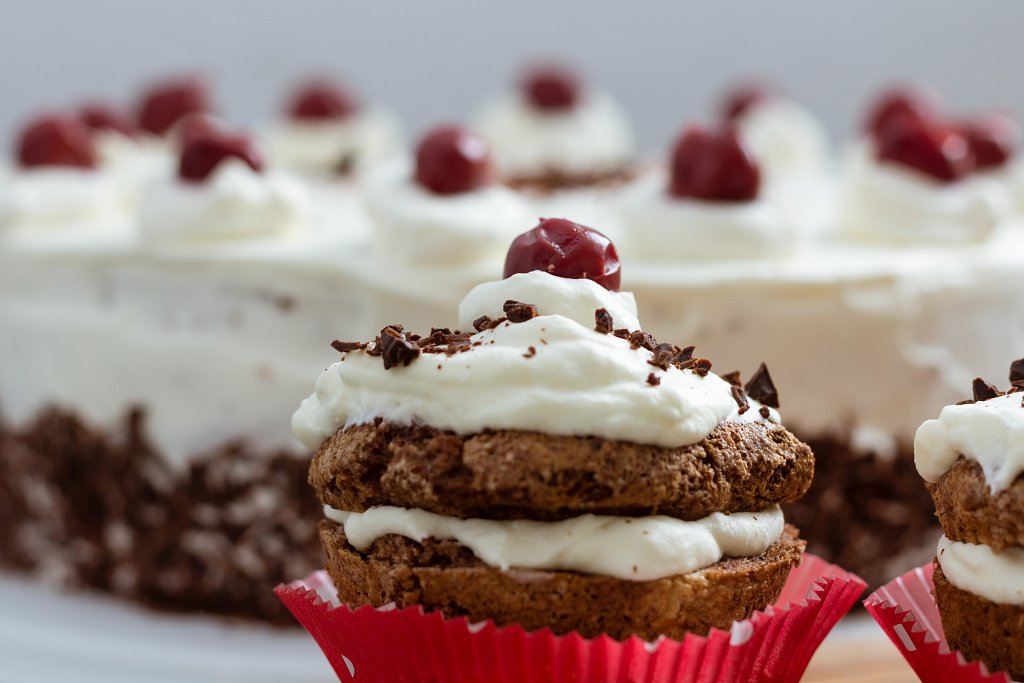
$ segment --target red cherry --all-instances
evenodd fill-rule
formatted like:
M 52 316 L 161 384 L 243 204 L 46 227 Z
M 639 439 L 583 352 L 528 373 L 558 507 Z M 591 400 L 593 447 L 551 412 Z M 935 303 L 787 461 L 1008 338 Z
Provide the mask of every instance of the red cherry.
M 179 177 L 186 181 L 201 182 L 207 179 L 220 163 L 230 158 L 240 159 L 256 172 L 262 172 L 264 164 L 262 151 L 253 138 L 243 134 L 234 134 L 210 130 L 206 132 L 197 132 L 184 139 L 179 168 Z
M 93 169 L 96 165 L 96 155 L 90 131 L 78 117 L 59 115 L 45 115 L 32 120 L 20 133 L 17 143 L 18 162 L 22 167 L 59 166 Z
M 776 98 L 777 94 L 774 89 L 762 83 L 745 83 L 737 86 L 725 93 L 721 103 L 720 111 L 723 121 L 734 123 L 751 109 L 755 105 L 762 104 Z
M 895 87 L 883 92 L 870 106 L 864 125 L 864 132 L 876 136 L 881 136 L 890 125 L 899 124 L 907 121 L 921 123 L 937 119 L 940 105 L 935 95 L 929 91 L 906 87 Z
M 142 99 L 138 117 L 138 124 L 141 129 L 157 135 L 164 135 L 181 119 L 188 114 L 208 111 L 211 109 L 209 93 L 204 83 L 196 78 L 186 78 L 158 84 L 145 93 Z
M 556 65 L 541 65 L 528 70 L 523 76 L 520 84 L 521 89 L 527 100 L 534 108 L 543 111 L 560 111 L 570 109 L 574 107 L 579 98 L 582 87 L 578 75 L 570 69 Z
M 613 243 L 604 235 L 598 231 L 565 219 L 551 218 L 542 220 L 535 228 L 518 236 L 512 243 L 506 257 L 504 271 L 505 278 L 517 273 L 525 273 L 539 270 L 561 277 L 573 279 L 589 279 L 611 291 L 618 291 L 621 283 L 621 272 L 619 259 Z
M 492 170 L 490 148 L 487 142 L 479 135 L 465 128 L 453 124 L 436 128 L 422 139 L 416 151 L 415 179 L 419 184 L 437 194 L 456 194 L 472 191 L 489 184 L 492 179 Z
M 760 172 L 758 164 L 744 146 L 733 127 L 724 126 L 714 130 L 698 125 L 690 125 L 684 131 L 672 151 L 669 193 L 675 197 L 711 201 L 738 202 L 754 200 L 758 194 L 760 183 Z
M 291 118 L 297 120 L 339 120 L 346 119 L 358 110 L 358 104 L 348 91 L 337 85 L 326 81 L 317 80 L 305 83 L 294 94 L 287 108 L 288 113 Z
M 195 113 L 184 116 L 176 125 L 174 132 L 179 147 L 183 147 L 194 137 L 212 134 L 218 134 L 223 132 L 219 121 L 214 117 L 205 113 Z
M 900 123 L 889 124 L 876 141 L 876 156 L 879 161 L 897 164 L 916 170 L 944 183 L 954 182 L 971 173 L 975 167 L 975 160 L 968 139 L 955 128 L 933 123 L 905 119 Z
M 961 122 L 956 126 L 966 138 L 974 155 L 976 168 L 980 170 L 989 170 L 1002 167 L 1014 156 L 1019 140 L 1019 128 L 1016 121 L 1007 114 L 995 112 L 986 115 L 975 117 Z
M 96 102 L 84 104 L 79 111 L 80 120 L 92 131 L 114 131 L 130 137 L 135 135 L 136 127 L 130 117 L 110 105 Z

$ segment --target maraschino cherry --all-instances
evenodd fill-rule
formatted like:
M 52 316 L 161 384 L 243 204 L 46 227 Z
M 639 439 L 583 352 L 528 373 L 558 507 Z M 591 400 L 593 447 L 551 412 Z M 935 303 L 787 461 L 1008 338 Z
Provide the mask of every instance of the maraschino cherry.
M 726 92 L 722 100 L 720 110 L 722 119 L 733 124 L 753 107 L 775 99 L 777 95 L 774 89 L 763 83 L 750 82 L 741 84 Z
M 576 105 L 582 89 L 579 76 L 573 71 L 565 67 L 553 64 L 534 66 L 525 72 L 520 83 L 521 89 L 527 100 L 533 107 L 541 111 L 562 111 L 570 109 Z
M 437 194 L 445 195 L 469 192 L 490 184 L 493 178 L 490 148 L 487 142 L 479 135 L 463 127 L 455 125 L 446 125 L 434 129 L 422 139 L 416 151 L 415 179 L 420 185 Z
M 1019 128 L 1017 122 L 1009 115 L 997 112 L 971 118 L 958 123 L 957 128 L 967 139 L 975 158 L 975 162 L 977 170 L 993 170 L 1005 166 L 1014 155 L 1019 142 Z
M 195 77 L 159 83 L 144 94 L 139 111 L 138 124 L 141 129 L 157 135 L 164 135 L 180 120 L 186 115 L 201 112 L 205 112 L 211 110 L 209 93 L 204 83 Z
M 197 132 L 184 139 L 179 168 L 179 177 L 188 182 L 204 182 L 222 162 L 231 158 L 240 159 L 256 172 L 262 172 L 264 164 L 262 151 L 253 138 L 243 134 L 222 132 L 213 129 L 203 132 Z
M 879 161 L 898 164 L 925 174 L 943 183 L 956 182 L 969 174 L 975 169 L 975 158 L 967 138 L 955 128 L 938 123 L 911 119 L 905 119 L 901 122 L 888 125 L 876 140 L 876 156 Z
M 61 166 L 88 169 L 96 167 L 96 154 L 89 129 L 78 117 L 61 115 L 44 115 L 33 120 L 22 130 L 18 138 L 17 149 L 18 163 L 23 167 Z
M 925 122 L 937 119 L 940 106 L 935 96 L 930 91 L 903 86 L 891 88 L 882 93 L 869 108 L 864 127 L 865 132 L 876 137 L 882 135 L 889 126 L 912 122 Z
M 518 236 L 510 247 L 505 260 L 504 277 L 539 270 L 561 277 L 573 279 L 589 279 L 611 291 L 618 291 L 621 283 L 621 273 L 620 264 L 615 247 L 607 237 L 598 231 L 565 219 L 557 218 L 542 219 L 535 228 Z
M 112 131 L 130 137 L 135 136 L 136 128 L 134 123 L 129 116 L 109 105 L 98 102 L 91 102 L 82 106 L 79 111 L 79 117 L 88 128 L 94 131 Z
M 346 119 L 358 110 L 358 104 L 351 94 L 339 85 L 323 80 L 313 80 L 305 83 L 296 90 L 287 108 L 288 115 L 295 120 L 319 121 L 338 120 Z
M 724 202 L 741 202 L 754 200 L 758 194 L 760 183 L 760 172 L 758 164 L 744 146 L 734 128 L 725 126 L 713 129 L 698 125 L 690 125 L 683 132 L 672 151 L 670 169 L 671 174 L 669 192 L 673 197 Z

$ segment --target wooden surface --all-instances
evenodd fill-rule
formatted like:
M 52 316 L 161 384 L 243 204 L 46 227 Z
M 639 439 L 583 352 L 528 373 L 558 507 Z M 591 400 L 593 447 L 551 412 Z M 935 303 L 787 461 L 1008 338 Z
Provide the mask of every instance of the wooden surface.
M 804 683 L 914 683 L 918 679 L 896 648 L 882 631 L 865 615 L 859 615 L 839 625 L 816 653 L 803 679 Z

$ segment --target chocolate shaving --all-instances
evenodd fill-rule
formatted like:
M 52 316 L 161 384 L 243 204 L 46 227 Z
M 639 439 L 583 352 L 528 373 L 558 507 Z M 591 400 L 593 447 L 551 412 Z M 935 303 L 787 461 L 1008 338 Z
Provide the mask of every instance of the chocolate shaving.
M 759 409 L 759 413 L 763 419 L 770 419 L 771 415 L 771 411 L 766 405 L 762 405 Z
M 681 369 L 685 369 L 684 365 L 685 363 L 688 368 L 693 358 L 693 353 L 695 346 L 691 345 L 677 351 L 672 361 L 677 368 Z
M 980 377 L 974 379 L 972 385 L 974 401 L 984 401 L 992 399 L 1002 395 L 1002 393 L 994 386 L 988 383 Z
M 513 323 L 520 323 L 525 322 L 539 315 L 539 311 L 535 305 L 520 302 L 513 300 L 507 300 L 503 306 L 503 310 L 508 320 Z
M 697 358 L 693 363 L 692 369 L 694 373 L 701 377 L 706 377 L 709 373 L 712 367 L 712 363 L 709 359 L 703 358 Z
M 420 348 L 412 341 L 408 339 L 400 326 L 390 326 L 382 329 L 378 344 L 383 358 L 385 370 L 399 366 L 407 366 L 420 355 Z
M 335 340 L 331 343 L 331 347 L 337 351 L 343 353 L 351 351 L 355 351 L 365 349 L 368 345 L 362 342 L 350 342 Z
M 748 411 L 750 407 L 750 405 L 742 388 L 739 384 L 733 384 L 731 388 L 732 395 L 738 406 L 739 406 L 738 412 L 741 416 Z
M 640 330 L 638 330 L 630 333 L 628 338 L 630 343 L 631 348 L 635 349 L 640 348 L 644 348 L 649 351 L 653 351 L 657 343 L 653 336 Z
M 368 347 L 366 350 L 367 355 L 374 357 L 378 357 L 382 355 L 381 340 L 381 336 L 376 336 L 373 345 Z
M 653 373 L 649 373 L 646 381 L 649 385 L 654 386 L 659 386 L 662 380 Z
M 531 346 L 528 347 L 527 353 L 524 353 L 523 356 L 525 358 L 531 358 L 536 355 L 536 351 L 537 352 L 535 347 L 531 345 Z
M 478 318 L 473 322 L 474 329 L 478 332 L 494 329 L 506 321 L 508 318 L 503 317 L 492 319 L 485 315 Z
M 604 308 L 600 308 L 595 311 L 595 330 L 603 334 L 610 334 L 614 328 L 614 323 L 611 314 Z
M 763 362 L 754 374 L 744 387 L 746 394 L 751 398 L 767 406 L 774 408 L 780 408 L 778 392 L 771 378 L 766 366 Z
M 665 343 L 656 345 L 652 352 L 653 358 L 647 362 L 663 370 L 668 370 L 672 363 L 674 358 L 679 351 L 678 347 Z
M 624 339 L 629 339 L 630 333 L 628 329 L 624 328 L 620 328 L 613 330 L 612 334 L 616 337 Z
M 1019 384 L 1024 382 L 1024 358 L 1013 361 L 1011 364 L 1009 372 L 1009 378 L 1011 385 L 1017 386 Z
M 736 387 L 741 387 L 742 383 L 740 373 L 741 372 L 737 370 L 731 372 L 720 375 L 721 378 L 726 381 L 730 384 Z

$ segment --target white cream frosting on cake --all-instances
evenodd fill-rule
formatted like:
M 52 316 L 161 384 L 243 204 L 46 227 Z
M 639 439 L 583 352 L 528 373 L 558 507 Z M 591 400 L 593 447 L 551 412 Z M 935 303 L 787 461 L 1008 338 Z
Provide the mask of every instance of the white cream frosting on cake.
M 386 109 L 373 108 L 353 113 L 344 118 L 335 120 L 291 120 L 281 121 L 266 131 L 265 140 L 270 161 L 280 167 L 315 176 L 334 176 L 346 166 L 352 166 L 349 170 L 362 171 L 399 154 L 401 142 L 400 127 L 396 116 Z
M 0 187 L 0 231 L 21 231 L 25 232 L 78 230 L 101 227 L 121 227 L 129 218 L 129 202 L 112 175 L 100 169 L 85 169 L 55 166 L 12 170 Z
M 752 103 L 736 120 L 736 124 L 744 141 L 749 144 L 753 152 L 765 168 L 769 182 L 787 175 L 810 175 L 822 173 L 828 161 L 828 143 L 824 128 L 810 112 L 795 102 L 781 97 L 773 96 Z

